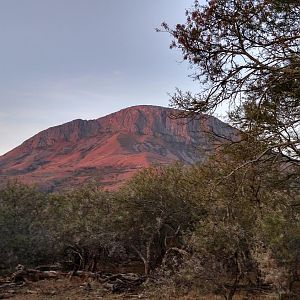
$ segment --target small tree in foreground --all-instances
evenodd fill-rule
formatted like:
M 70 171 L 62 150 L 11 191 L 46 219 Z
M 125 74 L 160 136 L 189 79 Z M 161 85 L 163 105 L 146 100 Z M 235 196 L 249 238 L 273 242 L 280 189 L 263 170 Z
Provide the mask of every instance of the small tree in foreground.
M 63 256 L 70 260 L 70 265 L 73 269 L 74 273 L 80 269 L 84 269 L 94 271 L 108 261 L 114 244 L 112 222 L 113 206 L 111 194 L 104 191 L 95 184 L 89 184 L 77 189 L 63 193 L 50 195 L 48 203 L 47 212 L 50 217 L 47 223 L 51 233 L 50 238 L 61 257 Z
M 140 172 L 120 191 L 119 199 L 119 212 L 118 221 L 123 237 L 125 244 L 130 245 L 131 251 L 134 251 L 143 262 L 146 276 L 157 267 L 161 265 L 166 253 L 172 248 L 180 251 L 181 244 L 180 239 L 183 231 L 192 226 L 196 213 L 191 204 L 188 191 L 185 184 L 185 168 L 179 165 L 167 167 L 155 167 L 144 170 Z

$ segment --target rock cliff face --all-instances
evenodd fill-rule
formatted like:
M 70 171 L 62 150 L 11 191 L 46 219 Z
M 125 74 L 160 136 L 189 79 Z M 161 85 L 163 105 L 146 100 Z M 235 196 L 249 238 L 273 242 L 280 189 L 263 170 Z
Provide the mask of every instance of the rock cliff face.
M 235 130 L 226 124 L 213 117 L 203 115 L 195 119 L 179 119 L 173 117 L 179 112 L 173 109 L 146 105 L 127 108 L 96 120 L 75 120 L 59 126 L 52 127 L 39 133 L 11 151 L 0 157 L 0 183 L 12 178 L 17 178 L 26 183 L 35 183 L 48 190 L 53 190 L 65 187 L 71 187 L 92 179 L 100 182 L 109 188 L 116 188 L 141 168 L 154 164 L 168 164 L 175 161 L 180 161 L 189 164 L 201 161 L 214 150 L 216 144 L 223 142 L 218 138 L 213 138 L 210 133 L 214 132 L 218 136 L 231 137 L 235 134 Z

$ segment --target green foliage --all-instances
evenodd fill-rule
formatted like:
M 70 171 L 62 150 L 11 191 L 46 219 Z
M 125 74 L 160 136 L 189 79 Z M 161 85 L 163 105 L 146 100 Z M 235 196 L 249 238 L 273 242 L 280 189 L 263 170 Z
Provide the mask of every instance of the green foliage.
M 66 268 L 75 272 L 80 269 L 95 270 L 118 264 L 140 261 L 144 263 L 144 274 L 162 274 L 165 286 L 167 276 L 171 276 L 174 291 L 179 290 L 184 291 L 193 287 L 201 294 L 217 294 L 231 300 L 236 292 L 246 287 L 257 289 L 268 286 L 279 294 L 295 293 L 295 283 L 300 280 L 299 275 L 300 248 L 299 181 L 293 170 L 271 153 L 266 154 L 263 159 L 249 161 L 249 157 L 265 151 L 267 146 L 252 140 L 246 142 L 227 145 L 203 165 L 187 167 L 177 164 L 170 166 L 153 167 L 140 171 L 120 190 L 113 192 L 106 192 L 95 185 L 88 185 L 69 192 L 47 195 L 19 183 L 10 183 L 0 191 L 0 208 L 1 268 L 12 268 L 19 263 L 30 265 L 45 263 L 61 262 Z
M 106 221 L 110 214 L 110 205 L 108 201 L 108 195 L 96 186 L 85 186 L 81 188 L 64 194 L 54 194 L 49 197 L 49 215 L 55 217 L 51 220 L 56 223 L 51 225 L 57 228 L 63 237 L 64 244 L 72 243 L 85 245 L 99 240 L 102 233 L 103 233 Z
M 0 261 L 6 266 L 11 268 L 17 264 L 26 262 L 29 264 L 34 264 L 38 263 L 47 257 L 48 252 L 47 247 L 48 242 L 46 238 L 47 230 L 44 226 L 44 214 L 46 206 L 46 199 L 44 195 L 36 191 L 35 188 L 26 186 L 20 183 L 10 182 L 0 192 L 0 238 L 1 242 Z
M 97 263 L 100 259 L 98 254 L 104 245 L 108 247 L 110 239 L 111 209 L 110 197 L 108 193 L 104 192 L 96 186 L 91 185 L 63 194 L 55 194 L 45 195 L 32 188 L 19 183 L 8 183 L 0 192 L 0 226 L 1 250 L 3 264 L 1 268 L 11 268 L 20 263 L 28 265 L 35 265 L 42 263 L 64 262 L 68 258 L 72 265 L 79 255 L 80 259 L 78 267 L 85 268 L 95 268 Z
M 113 222 L 112 218 L 113 210 L 112 198 L 110 193 L 104 191 L 96 185 L 90 184 L 75 190 L 70 191 L 63 194 L 53 194 L 49 196 L 48 209 L 47 213 L 51 216 L 47 225 L 51 228 L 52 238 L 57 248 L 61 255 L 68 256 L 70 267 L 74 267 L 74 270 L 80 269 L 86 269 L 93 270 L 97 268 L 97 264 L 108 258 L 103 257 L 103 253 L 108 256 L 110 250 L 109 247 L 113 248 L 113 229 L 111 226 Z
M 169 247 L 168 243 L 172 239 L 178 243 L 181 233 L 192 225 L 196 216 L 196 211 L 193 207 L 190 200 L 189 192 L 185 183 L 186 179 L 186 169 L 179 165 L 175 165 L 168 167 L 155 167 L 144 170 L 140 172 L 120 191 L 119 198 L 120 199 L 119 208 L 118 224 L 123 232 L 123 237 L 137 253 L 145 265 L 145 273 L 149 272 L 162 263 L 165 254 Z
M 193 251 L 192 264 L 187 263 L 187 267 L 193 275 L 194 280 L 206 291 L 224 295 L 227 299 L 231 299 L 235 293 L 242 285 L 259 287 L 265 284 L 271 284 L 279 292 L 291 292 L 292 282 L 299 280 L 297 273 L 299 266 L 299 244 L 300 240 L 299 223 L 299 211 L 295 210 L 293 206 L 297 201 L 299 194 L 298 184 L 294 177 L 289 177 L 289 168 L 285 169 L 282 162 L 273 163 L 276 156 L 269 154 L 262 160 L 255 160 L 250 163 L 249 159 L 257 152 L 263 151 L 263 145 L 254 142 L 248 143 L 243 142 L 228 146 L 206 164 L 198 167 L 192 167 L 189 176 L 193 182 L 194 189 L 190 189 L 196 202 L 205 212 L 195 228 L 187 238 Z M 276 272 L 281 274 L 281 278 L 274 276 Z

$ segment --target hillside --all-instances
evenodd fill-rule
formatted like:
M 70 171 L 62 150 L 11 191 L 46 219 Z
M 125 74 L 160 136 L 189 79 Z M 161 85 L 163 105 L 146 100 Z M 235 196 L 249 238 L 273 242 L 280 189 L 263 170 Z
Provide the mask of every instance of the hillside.
M 127 108 L 95 120 L 76 120 L 44 130 L 27 140 L 19 146 L 0 157 L 0 182 L 15 178 L 27 183 L 34 183 L 46 190 L 55 190 L 61 188 L 70 187 L 93 179 L 107 187 L 113 189 L 117 187 L 133 175 L 139 169 L 155 164 L 168 164 L 175 161 L 180 161 L 186 164 L 190 164 L 203 160 L 207 154 L 214 150 L 216 143 L 220 143 L 220 139 L 212 138 L 211 132 L 215 132 L 219 136 L 228 137 L 234 135 L 234 129 L 216 118 L 203 115 L 194 119 L 180 119 L 172 117 L 178 111 L 169 108 L 142 105 Z

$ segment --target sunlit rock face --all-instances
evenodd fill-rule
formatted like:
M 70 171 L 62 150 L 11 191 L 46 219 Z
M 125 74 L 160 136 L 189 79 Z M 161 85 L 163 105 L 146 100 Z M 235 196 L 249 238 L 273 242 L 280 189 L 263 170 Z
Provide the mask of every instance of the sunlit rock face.
M 114 189 L 118 187 L 140 169 L 155 164 L 169 164 L 175 161 L 182 161 L 185 165 L 203 161 L 209 153 L 213 152 L 216 146 L 222 142 L 221 136 L 232 138 L 237 133 L 232 127 L 211 116 L 202 115 L 195 118 L 177 118 L 179 111 L 163 107 L 142 105 L 127 108 L 95 120 L 76 120 L 44 130 L 26 141 L 16 148 L 0 157 L 0 184 L 9 179 L 16 178 L 26 183 L 34 183 L 42 188 L 50 191 L 59 189 L 72 187 L 93 180 L 102 183 L 105 188 Z

